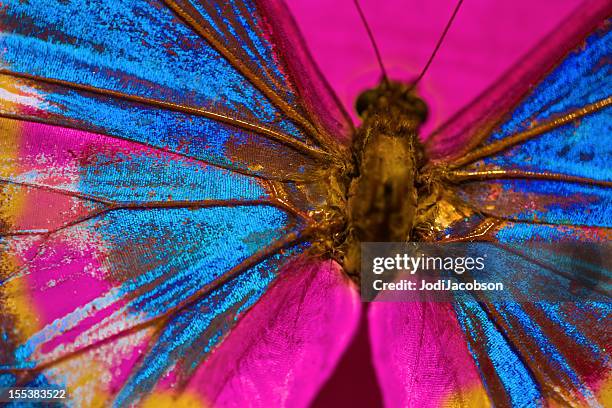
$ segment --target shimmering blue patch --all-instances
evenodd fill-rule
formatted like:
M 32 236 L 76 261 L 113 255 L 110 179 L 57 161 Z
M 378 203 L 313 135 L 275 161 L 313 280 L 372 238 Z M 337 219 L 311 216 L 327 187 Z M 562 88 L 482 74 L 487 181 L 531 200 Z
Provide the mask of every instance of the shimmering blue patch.
M 472 183 L 472 186 L 459 191 L 459 195 L 487 213 L 515 220 L 567 225 L 612 227 L 612 189 L 580 183 L 526 179 L 510 179 Z M 495 196 L 488 197 L 491 189 L 502 197 Z M 475 186 L 486 187 L 486 189 L 474 188 Z M 498 192 L 495 186 L 501 187 Z
M 145 211 L 118 211 L 111 213 L 107 222 L 97 228 L 104 239 L 119 250 L 119 259 L 114 260 L 112 268 L 121 271 L 130 267 L 120 259 L 129 259 L 130 264 L 136 262 L 144 273 L 122 284 L 120 292 L 131 298 L 144 287 L 154 286 L 134 299 L 131 307 L 135 313 L 148 313 L 155 315 L 170 307 L 175 306 L 201 288 L 210 283 L 245 259 L 286 234 L 289 221 L 287 215 L 277 208 L 269 206 L 215 207 L 197 210 L 181 209 Z M 130 248 L 142 248 L 129 256 Z M 151 243 L 151 236 L 157 238 Z
M 14 112 L 26 118 L 30 116 L 29 112 L 43 109 L 46 120 L 62 125 L 67 124 L 95 132 L 100 132 L 165 149 L 203 160 L 209 163 L 227 168 L 269 175 L 282 173 L 301 174 L 314 164 L 309 159 L 284 145 L 269 139 L 217 121 L 198 116 L 194 116 L 172 111 L 156 109 L 137 104 L 123 102 L 109 98 L 96 97 L 79 92 L 49 87 L 34 90 L 22 85 L 23 92 L 43 99 L 45 102 L 32 102 L 22 107 L 17 105 Z M 292 159 L 280 162 L 283 156 Z M 38 115 L 31 115 L 34 120 Z
M 510 186 L 517 191 L 522 191 L 527 194 L 534 194 L 540 202 L 541 210 L 526 211 L 519 213 L 517 218 L 521 220 L 536 220 L 552 223 L 575 225 L 588 225 L 612 227 L 612 189 L 604 187 L 595 187 L 582 184 L 551 181 L 541 181 L 509 180 L 501 183 L 505 186 Z
M 484 159 L 485 164 L 500 167 L 506 169 L 516 169 L 539 172 L 551 172 L 600 180 L 612 181 L 612 166 L 608 165 L 612 162 L 612 143 L 605 139 L 612 135 L 612 108 L 607 108 L 582 118 L 579 122 L 561 127 L 519 145 L 504 154 Z
M 481 211 L 499 218 L 528 222 L 580 226 L 612 227 L 612 189 L 588 182 L 573 182 L 536 180 L 528 177 L 523 179 L 492 180 L 467 184 L 460 194 Z M 533 172 L 537 174 L 548 173 L 579 177 L 597 181 L 612 181 L 612 170 L 609 165 L 612 160 L 612 145 L 607 139 L 612 132 L 612 108 L 608 107 L 588 115 L 574 122 L 549 131 L 469 166 L 468 170 L 513 170 Z M 511 114 L 509 120 L 490 136 L 489 142 L 497 141 L 533 126 L 533 122 L 542 123 L 609 97 L 610 69 L 609 61 L 612 44 L 612 34 L 607 27 L 592 34 L 579 46 L 561 61 L 559 65 L 542 80 Z M 526 237 L 530 235 L 529 226 L 515 226 L 515 230 Z
M 290 104 L 296 97 L 286 85 L 287 80 L 274 54 L 272 44 L 268 41 L 267 36 L 262 30 L 263 23 L 254 5 L 249 0 L 234 0 L 216 3 L 189 0 L 188 3 L 196 9 L 202 18 L 227 46 L 229 44 L 233 53 L 244 51 L 246 57 L 257 70 L 270 87 L 278 93 L 284 95 Z M 239 43 L 237 48 L 231 47 L 235 43 Z
M 556 114 L 561 114 L 597 101 L 609 97 L 610 67 L 607 61 L 610 57 L 610 51 L 612 47 L 612 31 L 593 33 L 586 41 L 584 47 L 579 47 L 565 58 L 558 67 L 553 70 L 514 111 L 511 115 L 511 119 L 502 125 L 500 129 L 491 136 L 492 140 L 501 139 L 509 135 L 528 128 L 533 120 L 540 121 L 550 118 Z
M 561 351 L 550 340 L 548 335 L 542 331 L 542 329 L 523 308 L 520 303 L 507 302 L 502 307 L 497 308 L 497 312 L 505 321 L 508 325 L 509 329 L 526 333 L 529 337 L 529 341 L 534 343 L 541 352 L 547 359 L 548 364 L 561 372 L 572 384 L 577 389 L 588 399 L 594 398 L 587 386 L 584 386 L 583 382 Z M 554 313 L 554 307 L 550 310 L 547 303 L 538 303 L 536 307 L 544 309 L 549 309 L 549 313 Z M 551 373 L 556 377 L 557 373 Z
M 477 302 L 458 303 L 455 307 L 463 329 L 472 341 L 469 347 L 480 367 L 483 359 L 490 359 L 514 406 L 536 406 L 536 399 L 528 404 L 513 400 L 512 391 L 517 386 L 503 377 L 516 375 L 512 370 L 523 367 L 529 373 L 527 364 L 541 376 L 548 387 L 547 394 L 554 393 L 564 390 L 573 393 L 578 400 L 586 401 L 588 405 L 599 406 L 588 384 L 592 384 L 588 376 L 606 369 L 609 359 L 606 349 L 605 329 L 612 306 L 604 293 L 610 290 L 609 270 L 599 267 L 597 261 L 581 252 L 577 255 L 571 252 L 580 248 L 589 250 L 594 244 L 574 242 L 568 246 L 558 245 L 528 245 L 526 241 L 537 240 L 552 241 L 581 240 L 583 231 L 573 230 L 569 227 L 519 223 L 511 224 L 500 231 L 496 238 L 522 255 L 521 257 L 500 248 L 498 254 L 488 253 L 488 271 L 497 271 L 513 282 L 511 289 L 518 294 L 527 289 L 560 290 L 572 298 L 570 302 L 489 302 L 485 304 L 501 319 L 502 325 L 493 324 Z M 599 292 L 589 296 L 600 301 L 585 301 L 585 295 L 570 283 L 575 282 L 585 282 L 595 274 L 601 279 Z M 502 345 L 483 341 L 486 337 L 498 338 Z M 594 252 L 598 257 L 605 256 L 606 242 L 597 245 L 604 250 L 603 254 Z M 491 373 L 487 372 L 482 379 L 487 382 Z M 501 365 L 497 360 L 503 361 L 513 366 Z M 478 299 L 487 302 L 487 294 Z M 544 277 L 541 285 L 537 284 Z M 531 379 L 535 387 L 536 381 Z
M 215 200 L 254 200 L 266 198 L 267 194 L 255 178 L 212 166 L 206 166 L 196 162 L 174 157 L 162 156 L 153 157 L 142 154 L 132 154 L 122 153 L 108 157 L 99 152 L 93 162 L 83 163 L 77 191 L 96 197 L 121 202 L 192 201 Z
M 76 0 L 77 1 L 30 2 L 8 1 L 1 15 L 5 34 L 2 38 L 2 65 L 11 70 L 48 78 L 53 78 L 131 94 L 201 107 L 279 129 L 288 135 L 304 140 L 303 134 L 289 120 L 282 120 L 282 114 L 251 84 L 207 43 L 186 26 L 162 3 L 156 0 L 145 2 L 122 0 L 112 2 Z
M 601 239 L 597 239 L 596 231 L 583 230 L 579 230 L 575 228 L 562 226 L 524 223 L 510 223 L 502 228 L 495 234 L 495 238 L 501 242 L 508 243 L 535 241 L 555 242 L 560 241 L 583 241 L 587 242 L 592 241 L 596 242 L 605 239 L 602 233 Z M 592 231 L 592 237 L 586 237 L 584 236 Z
M 5 387 L 9 387 L 15 384 L 16 380 L 16 378 L 14 374 L 10 373 L 0 373 L 0 389 L 4 389 Z
M 609 318 L 612 311 L 612 304 L 603 302 L 577 302 L 573 304 L 578 310 L 578 316 L 569 316 L 560 303 L 540 303 L 538 305 L 552 322 L 557 325 L 561 331 L 574 340 L 576 344 L 589 350 L 593 355 L 595 360 L 602 361 L 610 360 L 609 354 L 606 350 L 606 345 L 598 344 L 602 340 L 598 338 L 592 338 L 592 333 L 585 332 L 576 325 L 576 321 L 582 316 L 593 315 L 599 315 L 599 319 L 602 325 L 605 325 Z
M 176 314 L 166 326 L 135 372 L 124 386 L 116 398 L 113 405 L 119 407 L 124 406 L 135 401 L 152 390 L 159 379 L 179 361 L 182 378 L 187 378 L 195 371 L 200 363 L 234 326 L 241 315 L 259 299 L 277 276 L 279 260 L 295 254 L 293 250 L 281 255 L 277 255 L 254 267 L 212 292 L 197 302 Z
M 480 369 L 479 352 L 474 347 L 475 342 L 486 354 L 496 371 L 497 375 L 505 390 L 513 406 L 522 407 L 540 406 L 540 394 L 539 388 L 526 367 L 507 340 L 501 334 L 478 303 L 474 302 L 467 302 L 463 303 L 454 303 L 458 320 L 463 329 L 473 342 L 468 342 L 468 347 L 474 356 L 476 364 Z M 490 386 L 487 382 L 487 375 L 483 377 L 486 386 Z

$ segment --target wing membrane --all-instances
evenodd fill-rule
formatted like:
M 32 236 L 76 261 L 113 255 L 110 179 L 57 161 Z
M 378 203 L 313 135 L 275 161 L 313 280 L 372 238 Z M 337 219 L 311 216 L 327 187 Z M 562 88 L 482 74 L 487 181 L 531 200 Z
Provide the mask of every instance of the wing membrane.
M 304 229 L 309 220 L 303 213 L 319 205 L 324 196 L 317 174 L 334 156 L 341 157 L 352 126 L 304 50 L 294 50 L 284 35 L 297 36 L 285 11 L 278 4 L 241 1 L 217 3 L 118 0 L 111 2 L 8 2 L 0 12 L 0 126 L 3 136 L 0 142 L 0 245 L 1 369 L 1 386 L 44 384 L 67 385 L 79 405 L 103 405 L 117 397 L 117 402 L 135 402 L 164 383 L 164 376 L 180 365 L 188 378 L 289 263 L 307 244 Z M 33 209 L 41 201 L 49 215 Z
M 287 256 L 287 254 L 269 258 L 212 292 L 201 300 L 186 308 L 174 316 L 159 334 L 148 352 L 116 398 L 114 403 L 121 406 L 139 400 L 153 389 L 165 373 L 174 368 L 180 373 L 179 384 L 184 385 L 185 381 L 192 376 L 198 366 L 237 323 L 237 319 L 251 307 L 260 298 L 276 277 L 278 260 Z M 227 320 L 228 314 L 235 317 Z
M 289 121 L 283 121 L 281 112 L 252 84 L 212 47 L 185 25 L 160 1 L 141 2 L 126 0 L 119 0 L 111 3 L 78 1 L 26 4 L 15 2 L 6 3 L 2 13 L 4 30 L 2 59 L 5 70 L 69 82 L 202 108 L 221 113 L 228 113 L 237 119 L 269 126 L 303 141 L 307 137 Z
M 17 237 L 3 239 L 2 245 L 10 256 L 4 259 L 2 293 L 16 303 L 33 306 L 39 312 L 38 327 L 33 334 L 4 332 L 5 336 L 23 339 L 13 351 L 12 357 L 2 363 L 2 369 L 26 368 L 43 364 L 134 327 L 165 316 L 206 291 L 229 272 L 257 254 L 260 248 L 273 247 L 275 242 L 291 245 L 282 239 L 293 231 L 289 217 L 280 210 L 269 206 L 238 207 L 190 209 L 116 210 L 45 237 Z M 18 319 L 24 317 L 5 310 L 4 315 Z M 257 225 L 250 224 L 247 220 L 257 221 Z
M 498 218 L 516 221 L 581 226 L 612 227 L 612 194 L 609 187 L 591 186 L 583 184 L 541 180 L 518 179 L 520 180 L 500 180 L 473 182 L 462 185 L 458 194 L 482 213 Z
M 282 135 L 256 128 L 233 121 L 229 124 L 200 114 L 186 113 L 179 109 L 165 109 L 154 104 L 126 100 L 97 93 L 29 79 L 3 76 L 4 88 L 0 114 L 12 118 L 19 118 L 109 135 L 195 158 L 233 170 L 280 179 L 303 179 L 319 162 L 316 158 L 325 153 L 320 150 L 309 147 L 298 141 L 293 142 Z M 283 162 L 282 157 L 292 159 Z
M 586 2 L 572 17 L 508 74 L 506 79 L 493 87 L 428 141 L 429 155 L 438 161 L 454 185 L 452 194 L 466 217 L 448 222 L 444 233 L 447 240 L 489 240 L 500 244 L 496 260 L 507 265 L 501 269 L 513 274 L 517 291 L 535 291 L 542 283 L 566 291 L 571 298 L 574 282 L 603 274 L 563 251 L 563 243 L 606 243 L 610 240 L 612 224 L 609 163 L 612 153 L 608 140 L 610 133 L 610 30 L 609 17 L 612 11 L 606 2 Z M 492 401 L 495 405 L 525 406 L 555 404 L 566 406 L 599 406 L 604 400 L 610 373 L 609 354 L 605 346 L 609 341 L 609 277 L 604 273 L 603 289 L 596 299 L 586 300 L 577 291 L 572 302 L 493 302 L 485 296 L 455 304 L 455 310 Z M 534 241 L 559 243 L 559 247 L 536 255 L 523 246 Z

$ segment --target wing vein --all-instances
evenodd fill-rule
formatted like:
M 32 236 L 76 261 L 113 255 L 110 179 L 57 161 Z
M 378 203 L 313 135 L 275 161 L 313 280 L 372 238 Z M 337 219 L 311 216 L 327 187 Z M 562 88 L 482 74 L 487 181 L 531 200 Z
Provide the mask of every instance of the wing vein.
M 126 101 L 133 102 L 171 111 L 199 116 L 214 120 L 263 135 L 291 147 L 308 155 L 315 159 L 320 160 L 328 158 L 329 154 L 314 147 L 274 130 L 242 120 L 229 117 L 219 113 L 208 111 L 204 109 L 186 105 L 139 96 L 102 88 L 99 88 L 67 81 L 50 78 L 45 78 L 33 75 L 11 71 L 4 69 L 0 69 L 0 74 L 56 85 L 82 91 L 115 98 Z
M 612 96 L 575 110 L 560 117 L 515 134 L 493 143 L 485 145 L 457 159 L 450 164 L 450 168 L 454 169 L 460 167 L 478 160 L 506 150 L 520 143 L 542 135 L 554 129 L 572 122 L 580 118 L 612 105 Z
M 258 89 L 276 106 L 317 141 L 320 142 L 319 134 L 325 133 L 317 129 L 311 122 L 301 115 L 275 92 L 270 88 L 259 78 L 213 35 L 210 32 L 206 27 L 201 24 L 180 5 L 175 0 L 163 0 L 167 7 L 170 9 L 216 50 L 250 82 Z M 199 14 L 195 9 L 193 12 Z
M 127 137 L 108 133 L 97 129 L 93 130 L 71 124 L 59 124 L 51 121 L 44 118 L 27 116 L 0 111 L 0 118 L 5 118 L 13 120 L 28 121 L 47 125 L 67 128 L 91 132 L 112 138 L 126 141 L 150 148 L 157 151 L 186 158 L 192 160 L 214 167 L 227 170 L 239 174 L 263 180 L 268 180 L 269 178 L 256 173 L 251 172 L 247 169 L 243 169 L 234 167 L 226 166 L 195 156 L 182 152 L 161 147 L 144 141 L 131 139 Z M 282 182 L 300 181 L 304 180 L 300 177 L 291 176 L 290 178 L 282 178 L 274 179 Z
M 109 200 L 80 192 L 68 190 L 56 187 L 27 182 L 23 182 L 0 177 L 0 183 L 6 183 L 28 187 L 102 204 L 104 207 L 74 221 L 68 222 L 52 230 L 20 231 L 5 233 L 0 233 L 0 237 L 6 237 L 22 235 L 39 235 L 50 234 L 75 225 L 114 210 L 138 210 L 184 208 L 195 209 L 211 207 L 226 207 L 270 205 L 286 211 L 296 216 L 303 221 L 311 224 L 312 220 L 309 216 L 285 201 L 276 197 L 274 190 L 271 190 L 272 195 L 271 199 L 246 200 L 234 199 L 217 199 L 186 201 L 182 200 L 172 201 L 119 201 Z
M 612 181 L 598 180 L 590 178 L 551 172 L 541 172 L 518 170 L 514 170 L 492 169 L 494 170 L 472 171 L 466 171 L 456 170 L 448 172 L 447 176 L 451 182 L 467 182 L 475 180 L 502 179 L 512 179 L 516 178 L 545 180 L 562 181 L 588 184 L 606 187 L 612 187 Z

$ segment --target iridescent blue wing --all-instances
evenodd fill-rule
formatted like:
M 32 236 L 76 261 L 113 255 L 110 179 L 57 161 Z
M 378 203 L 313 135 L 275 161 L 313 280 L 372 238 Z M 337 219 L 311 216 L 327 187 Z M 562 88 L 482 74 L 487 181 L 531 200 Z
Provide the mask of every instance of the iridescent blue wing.
M 559 288 L 571 286 L 573 280 L 557 268 L 566 261 L 561 245 L 535 257 L 520 244 L 537 241 L 552 242 L 608 243 L 612 235 L 612 175 L 609 164 L 612 157 L 612 109 L 610 61 L 612 46 L 609 17 L 612 10 L 607 2 L 588 2 L 542 44 L 509 72 L 504 79 L 429 139 L 428 148 L 434 166 L 439 165 L 455 188 L 447 196 L 455 204 L 454 223 L 439 223 L 439 240 L 491 240 L 499 246 L 497 258 L 516 268 L 541 276 L 552 276 Z M 609 385 L 610 357 L 606 348 L 610 341 L 609 325 L 610 297 L 606 292 L 592 301 L 584 301 L 577 295 L 573 302 L 492 303 L 485 297 L 478 302 L 456 303 L 457 315 L 492 401 L 496 406 L 527 406 L 557 404 L 564 406 L 599 406 Z M 581 271 L 567 270 L 575 275 L 598 273 L 594 264 Z M 522 267 L 508 260 L 519 255 Z
M 263 31 L 270 24 L 251 10 L 255 7 L 249 3 L 231 4 L 232 14 L 219 5 L 210 4 L 211 15 L 204 14 L 204 6 L 183 6 L 195 14 L 188 14 L 176 3 L 116 1 L 104 5 L 88 2 L 22 4 L 8 2 L 2 11 L 3 29 L 2 76 L 5 89 L 3 114 L 112 135 L 202 159 L 210 163 L 267 176 L 298 178 L 313 167 L 311 158 L 337 148 L 337 142 L 329 140 L 329 132 L 334 130 L 341 137 L 349 131 L 350 125 L 338 119 L 327 128 L 317 121 L 306 101 L 323 93 L 314 85 L 307 95 L 290 75 L 298 63 L 284 64 L 270 43 L 274 28 Z M 336 107 L 323 117 L 327 118 L 341 111 Z M 257 60 L 244 59 L 249 54 L 259 55 Z M 287 159 L 281 168 L 277 156 Z M 225 41 L 225 37 L 234 37 L 233 43 Z M 320 100 L 332 103 L 328 95 Z M 317 143 L 326 144 L 323 150 Z
M 352 127 L 305 51 L 281 4 L 244 1 L 209 3 L 194 1 L 56 1 L 40 2 L 5 1 L 0 10 L 0 222 L 1 386 L 54 384 L 68 387 L 74 405 L 103 405 L 117 397 L 118 405 L 143 399 L 185 355 L 191 360 L 181 365 L 184 381 L 282 271 L 308 244 L 309 213 L 320 196 L 319 168 L 344 155 Z

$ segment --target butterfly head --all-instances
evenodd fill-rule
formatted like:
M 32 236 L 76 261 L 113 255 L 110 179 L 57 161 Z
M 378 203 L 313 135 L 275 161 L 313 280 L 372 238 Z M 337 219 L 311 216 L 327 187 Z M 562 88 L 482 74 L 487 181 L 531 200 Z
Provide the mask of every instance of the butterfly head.
M 356 102 L 356 109 L 360 117 L 363 119 L 373 114 L 390 114 L 394 116 L 401 116 L 416 122 L 418 126 L 427 120 L 428 112 L 428 108 L 424 101 L 415 93 L 412 85 L 406 83 L 391 81 L 383 81 L 376 87 L 365 91 L 360 94 Z

